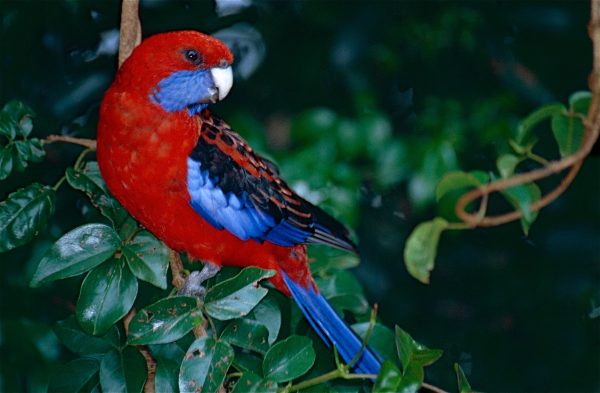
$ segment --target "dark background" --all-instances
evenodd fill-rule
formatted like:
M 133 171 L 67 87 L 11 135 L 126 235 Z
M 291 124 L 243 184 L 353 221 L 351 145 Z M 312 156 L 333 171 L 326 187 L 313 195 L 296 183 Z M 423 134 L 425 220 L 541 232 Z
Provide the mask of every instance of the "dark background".
M 214 109 L 262 151 L 274 157 L 292 183 L 305 178 L 311 190 L 330 190 L 323 204 L 355 229 L 361 245 L 362 264 L 355 271 L 388 327 L 398 324 L 427 346 L 444 349 L 445 356 L 426 372 L 429 383 L 454 390 L 453 362 L 460 361 L 475 389 L 486 391 L 598 391 L 600 387 L 600 330 L 598 312 L 600 269 L 600 205 L 598 201 L 600 160 L 591 156 L 566 194 L 542 211 L 528 236 L 524 236 L 518 222 L 497 228 L 443 234 L 430 286 L 422 285 L 408 275 L 401 256 L 406 238 L 414 226 L 449 207 L 435 207 L 433 185 L 447 170 L 493 170 L 498 152 L 508 151 L 506 143 L 518 120 L 540 105 L 554 101 L 565 102 L 571 93 L 586 89 L 591 63 L 591 45 L 586 33 L 590 4 L 580 1 L 398 2 L 386 1 L 268 2 L 259 0 L 231 15 L 218 17 L 213 1 L 151 1 L 142 1 L 141 16 L 144 36 L 164 31 L 188 28 L 211 33 L 232 26 L 246 47 L 237 60 L 255 62 L 257 68 L 246 78 L 239 76 L 229 97 Z M 102 33 L 118 27 L 119 4 L 114 1 L 3 1 L 0 6 L 0 105 L 13 98 L 24 101 L 37 112 L 34 135 L 42 137 L 52 132 L 94 138 L 99 103 L 117 68 L 114 54 L 97 53 Z M 77 295 L 78 280 L 66 280 L 35 291 L 26 286 L 42 251 L 61 234 L 86 220 L 88 206 L 80 194 L 62 189 L 55 218 L 37 243 L 0 255 L 0 391 L 42 390 L 54 365 L 60 362 L 64 351 L 49 327 L 71 311 Z M 389 127 L 395 150 L 370 150 L 370 159 L 348 158 L 338 153 L 334 161 L 320 160 L 318 153 L 327 159 L 327 130 L 319 134 L 298 119 L 319 106 L 364 132 L 364 139 L 346 142 L 376 146 L 359 119 L 375 114 Z M 35 179 L 53 185 L 80 150 L 72 146 L 51 146 L 46 161 L 0 183 L 0 198 Z M 547 158 L 557 157 L 549 128 L 540 127 L 538 151 Z

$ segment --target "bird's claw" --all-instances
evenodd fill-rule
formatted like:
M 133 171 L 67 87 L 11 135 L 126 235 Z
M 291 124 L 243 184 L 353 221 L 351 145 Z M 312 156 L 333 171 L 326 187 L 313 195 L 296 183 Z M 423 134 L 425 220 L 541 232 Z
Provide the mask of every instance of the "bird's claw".
M 220 269 L 218 266 L 211 263 L 206 263 L 201 271 L 195 271 L 191 272 L 185 280 L 183 286 L 179 289 L 178 293 L 179 295 L 194 296 L 202 299 L 206 293 L 206 288 L 202 284 L 207 280 L 213 277 L 218 273 Z

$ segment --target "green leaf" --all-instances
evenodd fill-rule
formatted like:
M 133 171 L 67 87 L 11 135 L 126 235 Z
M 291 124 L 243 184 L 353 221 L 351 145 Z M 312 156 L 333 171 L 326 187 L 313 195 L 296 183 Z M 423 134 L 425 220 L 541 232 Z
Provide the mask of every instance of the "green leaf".
M 383 363 L 372 390 L 373 393 L 394 393 L 398 392 L 398 388 L 401 380 L 402 380 L 402 375 L 400 371 L 395 364 L 388 360 L 385 360 Z
M 27 243 L 35 237 L 46 225 L 49 217 L 54 211 L 55 192 L 51 187 L 43 186 L 37 183 L 33 183 L 26 187 L 10 194 L 6 200 L 0 203 L 0 252 L 4 252 L 12 249 Z
M 176 343 L 167 344 L 149 345 L 149 348 L 156 362 L 155 385 L 155 392 L 178 392 L 178 381 L 179 369 L 185 353 Z
M 205 311 L 212 317 L 221 320 L 227 320 L 241 317 L 247 315 L 266 294 L 267 289 L 255 285 L 259 280 L 273 276 L 275 272 L 271 270 L 265 270 L 254 267 L 247 267 L 234 277 L 223 281 L 208 290 L 205 299 Z
M 53 327 L 54 332 L 65 346 L 73 352 L 82 356 L 100 357 L 111 350 L 118 348 L 120 344 L 119 339 L 119 330 L 114 325 L 104 336 L 93 336 L 83 332 L 77 323 L 74 314 L 66 319 L 55 323 Z
M 530 131 L 538 124 L 543 121 L 557 114 L 564 113 L 566 109 L 563 104 L 555 103 L 553 104 L 549 104 L 542 107 L 533 112 L 525 118 L 521 120 L 517 128 L 517 134 L 515 142 L 519 145 L 523 145 L 530 135 Z
M 343 270 L 350 269 L 356 267 L 360 264 L 360 260 L 358 256 L 353 254 L 345 253 L 344 254 L 335 256 L 325 255 L 310 264 L 310 268 L 313 275 L 325 274 L 334 270 Z M 326 250 L 324 247 L 318 250 Z M 312 255 L 314 256 L 314 252 Z
M 395 349 L 395 339 L 394 332 L 386 326 L 376 322 L 372 330 L 368 345 L 373 349 L 385 360 L 389 360 L 399 364 L 397 361 L 397 352 Z M 364 339 L 369 328 L 370 322 L 364 322 L 362 323 L 358 323 L 351 326 L 361 339 Z
M 192 392 L 213 393 L 218 391 L 234 358 L 234 352 L 232 347 L 225 342 L 216 340 L 208 337 L 202 337 L 194 341 L 187 351 L 180 368 L 179 379 L 179 389 L 181 393 L 188 392 Z
M 337 295 L 327 298 L 328 303 L 337 311 L 341 313 L 343 310 L 347 310 L 356 315 L 361 315 L 365 314 L 369 312 L 369 305 L 363 295 L 359 294 L 343 294 L 341 295 Z
M 254 320 L 242 318 L 231 321 L 222 332 L 220 339 L 229 343 L 229 344 L 257 352 L 261 354 L 265 354 L 269 348 L 269 344 L 268 339 L 269 333 L 266 327 L 262 324 Z
M 267 378 L 276 382 L 283 382 L 291 380 L 304 375 L 313 365 L 316 357 L 312 342 L 308 337 L 293 335 L 273 345 L 266 354 L 263 361 L 263 375 Z
M 129 242 L 122 248 L 123 255 L 129 267 L 135 276 L 140 279 L 148 282 L 162 289 L 167 289 L 167 272 L 169 265 L 169 259 L 167 247 L 153 235 L 149 232 L 145 231 L 141 231 Z
M 257 375 L 262 375 L 262 358 L 252 352 L 244 351 L 239 351 L 235 356 L 233 363 L 234 367 L 238 370 L 245 372 L 249 371 Z
M 119 227 L 127 220 L 128 215 L 124 208 L 110 195 L 100 174 L 98 166 L 96 162 L 87 162 L 84 170 L 76 170 L 72 168 L 67 168 L 66 173 L 66 177 L 68 182 L 72 187 L 85 193 L 88 197 L 93 205 L 97 207 L 103 215 L 109 219 L 115 227 Z
M 421 367 L 430 365 L 439 359 L 442 355 L 444 351 L 437 349 L 430 349 L 414 340 L 410 335 L 399 327 L 397 325 L 395 329 L 396 337 L 396 347 L 398 352 L 398 356 L 404 369 L 408 368 L 412 363 Z
M 584 130 L 584 126 L 582 120 L 576 116 L 567 114 L 558 114 L 552 117 L 551 126 L 554 137 L 558 145 L 561 157 L 569 156 L 578 150 L 583 138 Z
M 530 206 L 541 198 L 541 189 L 534 183 L 520 185 L 501 191 L 502 195 L 508 200 L 510 204 L 523 213 L 521 220 L 521 225 L 524 233 L 527 235 L 531 225 L 536 219 L 538 215 L 538 211 L 531 211 Z
M 277 391 L 277 385 L 275 382 L 263 379 L 262 379 L 250 371 L 245 371 L 242 375 L 237 382 L 232 392 L 233 393 L 258 393 L 273 392 Z
M 33 110 L 21 102 L 14 100 L 9 102 L 5 105 L 0 113 L 0 133 L 11 140 L 15 138 L 18 134 L 23 137 L 27 137 L 32 130 L 32 123 L 31 118 L 36 115 Z
M 112 228 L 103 224 L 94 223 L 81 226 L 70 231 L 59 239 L 46 251 L 37 268 L 30 283 L 33 288 L 49 282 L 78 275 L 90 270 L 113 256 L 120 244 L 120 238 Z
M 268 341 L 269 345 L 274 343 L 280 331 L 282 318 L 280 309 L 274 294 L 271 292 L 256 305 L 252 311 L 253 318 L 267 328 L 268 332 Z
M 437 250 L 437 245 L 442 231 L 447 228 L 449 222 L 437 216 L 434 220 L 422 223 L 417 226 L 408 238 L 404 250 L 404 258 L 407 269 L 412 276 L 423 283 L 428 284 L 430 277 L 430 273 L 433 269 Z
M 137 349 L 133 347 L 127 347 L 121 352 L 114 350 L 106 354 L 101 361 L 100 370 L 100 383 L 103 392 L 119 393 L 117 392 L 137 393 L 142 392 L 147 377 L 146 364 L 145 359 Z
M 587 91 L 580 91 L 572 94 L 569 98 L 569 103 L 570 109 L 574 112 L 580 113 L 584 115 L 587 115 L 589 108 L 591 102 L 592 96 L 591 92 Z
M 116 322 L 122 318 L 131 308 L 137 294 L 138 286 L 137 280 L 122 261 L 113 259 L 95 268 L 88 273 L 82 284 L 76 307 L 76 316 L 79 323 L 86 332 L 95 335 L 103 334 Z
M 459 390 L 460 393 L 472 393 L 473 391 L 461 367 L 458 363 L 454 363 L 454 369 L 457 376 L 457 382 Z
M 92 379 L 94 379 L 99 369 L 99 365 L 97 361 L 93 359 L 75 359 L 59 367 L 53 374 L 49 385 L 48 392 L 67 393 L 71 392 L 76 393 L 80 392 Z
M 452 191 L 467 188 L 476 188 L 488 181 L 488 175 L 482 172 L 472 173 L 468 173 L 460 171 L 448 172 L 438 183 L 436 187 L 436 200 L 439 201 L 443 196 Z
M 128 344 L 133 345 L 156 344 L 167 343 L 175 341 L 182 337 L 202 322 L 202 314 L 196 298 L 184 296 L 178 296 L 162 299 L 155 303 L 142 309 L 136 313 L 130 323 L 129 328 Z
M 403 371 L 403 376 L 398 387 L 397 393 L 415 393 L 419 392 L 421 386 L 424 380 L 424 371 L 423 366 L 415 363 L 410 363 Z
M 500 174 L 502 178 L 506 178 L 513 175 L 517 166 L 522 160 L 521 158 L 511 154 L 504 154 L 499 156 L 497 160 L 496 165 Z
M 0 146 L 0 180 L 4 180 L 9 176 L 13 169 L 13 151 L 15 147 L 14 143 L 10 143 L 5 146 Z

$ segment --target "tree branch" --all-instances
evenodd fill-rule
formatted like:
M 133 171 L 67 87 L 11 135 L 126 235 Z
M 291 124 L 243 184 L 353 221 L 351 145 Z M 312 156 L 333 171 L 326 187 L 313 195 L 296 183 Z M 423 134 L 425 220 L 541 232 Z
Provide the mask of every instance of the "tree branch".
M 121 10 L 120 36 L 118 62 L 119 68 L 130 55 L 135 47 L 141 43 L 141 23 L 139 17 L 139 0 L 123 0 Z
M 92 139 L 80 138 L 73 137 L 69 136 L 52 134 L 47 136 L 43 141 L 44 144 L 50 144 L 56 142 L 62 142 L 80 145 L 92 150 L 96 150 L 96 141 Z
M 536 211 L 546 206 L 557 198 L 566 190 L 573 180 L 598 139 L 600 132 L 600 2 L 596 0 L 591 0 L 591 20 L 588 26 L 588 31 L 593 44 L 593 69 L 588 81 L 592 96 L 590 107 L 586 118 L 583 122 L 585 129 L 581 145 L 578 151 L 573 154 L 558 161 L 550 162 L 542 168 L 493 182 L 472 190 L 462 195 L 458 200 L 455 206 L 455 212 L 460 219 L 471 227 L 485 227 L 496 226 L 519 219 L 523 216 L 522 211 L 518 210 L 495 216 L 484 216 L 466 212 L 466 207 L 472 202 L 482 197 L 487 197 L 490 193 L 497 192 L 519 185 L 536 181 L 558 173 L 570 168 L 568 173 L 554 189 L 539 200 L 530 206 L 530 211 Z

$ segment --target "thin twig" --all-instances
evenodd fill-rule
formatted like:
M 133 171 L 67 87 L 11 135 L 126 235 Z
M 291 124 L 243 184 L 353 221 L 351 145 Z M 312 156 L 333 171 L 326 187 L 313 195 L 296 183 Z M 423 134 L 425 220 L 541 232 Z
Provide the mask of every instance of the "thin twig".
M 438 393 L 448 393 L 448 392 L 440 388 L 430 384 L 424 382 L 421 386 L 426 389 L 433 392 Z
M 92 139 L 72 137 L 71 136 L 59 135 L 52 134 L 47 136 L 43 141 L 44 144 L 48 144 L 56 142 L 62 142 L 80 145 L 85 147 L 91 150 L 96 150 L 96 141 Z
M 472 202 L 491 193 L 505 190 L 515 186 L 536 181 L 561 172 L 569 168 L 569 172 L 553 190 L 530 206 L 530 211 L 536 211 L 551 203 L 566 190 L 573 180 L 598 139 L 600 132 L 600 2 L 596 0 L 591 0 L 591 19 L 588 29 L 593 45 L 593 69 L 588 82 L 592 94 L 592 98 L 587 117 L 584 121 L 585 130 L 579 150 L 573 154 L 558 161 L 551 161 L 542 168 L 493 182 L 472 190 L 461 196 L 455 206 L 455 212 L 460 219 L 471 227 L 483 227 L 496 226 L 516 220 L 523 216 L 523 212 L 519 210 L 499 215 L 482 217 L 478 214 L 466 213 L 466 207 Z
M 173 278 L 172 279 L 172 283 L 175 288 L 179 290 L 185 283 L 185 277 L 183 265 L 180 257 L 179 253 L 169 248 L 169 262 Z

